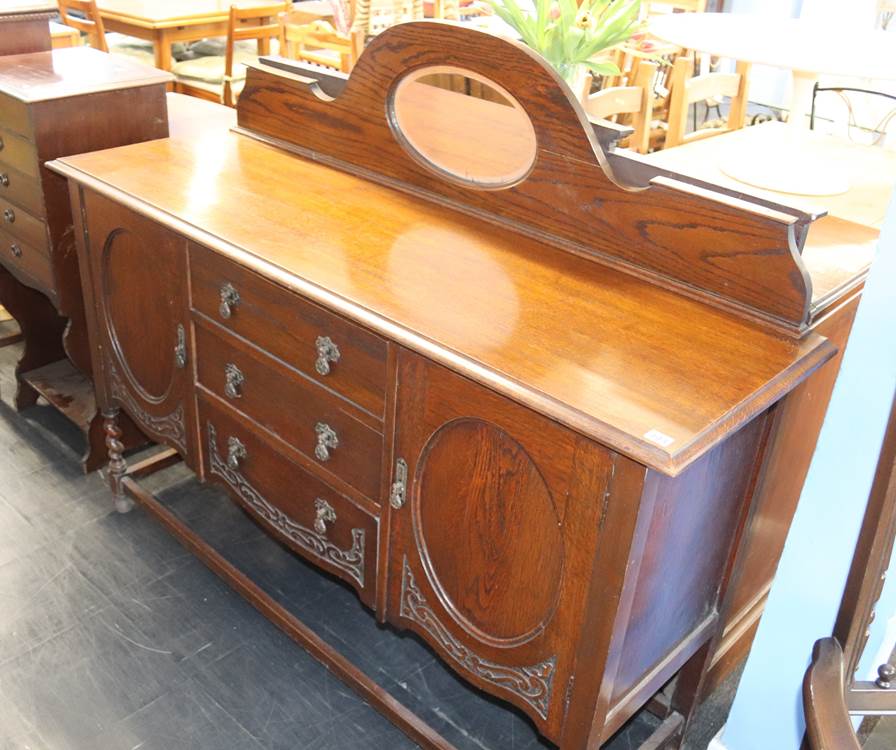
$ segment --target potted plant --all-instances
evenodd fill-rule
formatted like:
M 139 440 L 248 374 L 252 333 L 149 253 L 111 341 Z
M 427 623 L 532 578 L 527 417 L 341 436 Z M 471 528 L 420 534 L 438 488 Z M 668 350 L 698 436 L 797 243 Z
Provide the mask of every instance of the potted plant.
M 515 0 L 489 0 L 496 14 L 517 32 L 525 44 L 540 53 L 557 71 L 578 96 L 583 90 L 589 73 L 604 75 L 620 74 L 618 67 L 612 62 L 594 58 L 600 53 L 626 41 L 641 30 L 640 11 L 641 0 L 583 0 L 580 6 L 575 0 L 532 0 L 534 6 L 523 0 L 529 7 L 523 7 Z

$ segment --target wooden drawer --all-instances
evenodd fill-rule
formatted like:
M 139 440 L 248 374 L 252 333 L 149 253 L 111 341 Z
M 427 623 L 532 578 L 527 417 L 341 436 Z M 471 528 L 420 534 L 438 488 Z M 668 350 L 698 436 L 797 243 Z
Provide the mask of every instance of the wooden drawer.
M 293 446 L 316 465 L 346 482 L 371 499 L 379 497 L 383 442 L 382 433 L 362 421 L 357 410 L 344 400 L 328 392 L 306 377 L 271 358 L 260 350 L 238 339 L 212 322 L 197 315 L 195 330 L 197 376 L 199 384 L 228 403 L 255 422 Z M 228 396 L 228 372 L 235 386 Z
M 6 199 L 19 206 L 36 216 L 45 217 L 45 208 L 41 183 L 39 178 L 27 175 L 13 168 L 0 163 L 0 198 Z
M 46 252 L 38 250 L 16 237 L 0 229 L 0 262 L 14 275 L 28 285 L 37 288 L 53 297 L 54 301 L 56 297 L 55 282 L 51 261 Z
M 0 163 L 4 168 L 8 167 L 35 178 L 39 178 L 40 172 L 36 146 L 31 142 L 4 129 L 0 128 Z
M 374 334 L 274 284 L 207 249 L 191 243 L 190 258 L 193 307 L 329 388 L 341 394 L 381 420 L 384 413 L 387 343 Z M 338 361 L 321 359 L 318 344 L 324 347 L 328 338 L 338 350 Z M 222 291 L 228 288 L 239 297 L 237 301 L 222 311 Z
M 49 253 L 49 243 L 45 222 L 41 219 L 34 216 L 24 209 L 14 204 L 0 196 L 0 226 L 7 233 L 17 238 L 27 244 L 45 253 Z
M 206 480 L 224 484 L 238 501 L 292 548 L 312 562 L 342 578 L 357 589 L 362 600 L 373 606 L 376 584 L 378 519 L 306 471 L 288 457 L 289 449 L 277 440 L 250 426 L 248 422 L 210 396 L 199 398 L 199 414 L 204 473 Z
M 7 94 L 0 92 L 0 124 L 4 128 L 8 129 L 27 137 L 31 137 L 32 131 L 31 122 L 27 104 L 20 100 Z

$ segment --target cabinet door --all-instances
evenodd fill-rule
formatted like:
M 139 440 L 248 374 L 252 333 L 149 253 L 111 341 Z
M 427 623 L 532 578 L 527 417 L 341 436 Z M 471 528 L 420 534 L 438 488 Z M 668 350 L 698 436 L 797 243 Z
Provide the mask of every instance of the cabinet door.
M 189 367 L 186 241 L 178 235 L 106 198 L 86 191 L 84 197 L 92 286 L 107 397 L 121 406 L 150 437 L 176 448 L 185 456 L 191 453 L 187 414 L 193 408 L 189 402 L 191 380 Z
M 389 593 L 387 616 L 394 624 L 412 629 L 428 640 L 450 665 L 475 685 L 517 705 L 532 717 L 545 735 L 556 740 L 565 713 L 578 633 L 601 524 L 606 487 L 612 470 L 613 454 L 536 413 L 421 357 L 403 351 L 400 355 L 395 457 L 396 465 L 390 511 Z M 402 461 L 406 462 L 407 481 L 401 494 Z

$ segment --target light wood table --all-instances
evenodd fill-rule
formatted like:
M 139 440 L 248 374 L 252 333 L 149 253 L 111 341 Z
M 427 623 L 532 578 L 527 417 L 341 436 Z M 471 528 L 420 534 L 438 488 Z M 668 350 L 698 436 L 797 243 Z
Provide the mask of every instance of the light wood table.
M 218 37 L 227 35 L 228 15 L 233 0 L 98 0 L 97 5 L 107 31 L 117 32 L 150 41 L 154 46 L 156 68 L 168 71 L 172 65 L 172 43 L 193 41 L 208 37 Z M 242 0 L 241 7 L 247 7 L 268 5 L 270 0 Z M 269 41 L 259 41 L 259 54 L 268 54 Z
M 80 46 L 81 42 L 80 32 L 76 29 L 50 20 L 49 24 L 52 46 L 53 49 Z
M 792 82 L 789 121 L 795 133 L 782 132 L 775 147 L 746 160 L 733 153 L 726 161 L 726 171 L 742 182 L 760 187 L 810 195 L 828 195 L 845 192 L 851 188 L 845 170 L 831 164 L 817 165 L 810 154 L 800 148 L 800 135 L 805 131 L 815 83 L 821 73 L 853 78 L 896 79 L 896 47 L 891 34 L 882 31 L 848 32 L 807 20 L 773 18 L 757 15 L 722 13 L 665 14 L 651 19 L 649 29 L 654 36 L 685 48 L 746 62 L 790 70 Z

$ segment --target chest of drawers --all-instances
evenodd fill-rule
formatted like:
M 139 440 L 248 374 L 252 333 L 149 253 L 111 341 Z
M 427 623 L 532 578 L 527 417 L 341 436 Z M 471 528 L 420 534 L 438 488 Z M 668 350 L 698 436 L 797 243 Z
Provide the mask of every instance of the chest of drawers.
M 62 156 L 163 137 L 169 133 L 165 93 L 167 74 L 84 47 L 64 50 L 0 56 L 0 302 L 16 318 L 24 338 L 24 353 L 16 368 L 19 387 L 15 403 L 21 410 L 43 396 L 82 428 L 88 443 L 83 460 L 84 470 L 94 470 L 105 461 L 101 423 L 90 388 L 91 364 L 86 333 L 79 271 L 72 230 L 72 219 L 65 181 L 42 166 L 46 161 Z M 142 440 L 135 427 L 127 425 L 125 442 L 130 446 Z
M 738 536 L 769 460 L 779 400 L 833 356 L 836 347 L 807 329 L 810 288 L 799 303 L 800 260 L 790 252 L 794 217 L 661 181 L 642 194 L 624 191 L 607 177 L 578 110 L 542 63 L 504 41 L 452 26 L 405 24 L 383 34 L 369 47 L 342 96 L 332 101 L 312 85 L 261 67 L 252 69 L 238 110 L 241 133 L 207 132 L 197 139 L 172 138 L 59 160 L 51 166 L 69 179 L 100 406 L 104 409 L 112 490 L 122 511 L 136 498 L 251 600 L 427 748 L 449 746 L 229 566 L 128 476 L 122 455 L 120 411 L 180 456 L 202 480 L 215 483 L 295 552 L 345 581 L 381 621 L 418 633 L 460 677 L 519 708 L 544 736 L 566 750 L 597 748 L 677 674 L 679 678 L 651 747 L 671 747 L 681 739 L 720 630 L 719 610 Z M 538 125 L 541 142 L 592 156 L 589 163 L 542 150 L 530 176 L 505 190 L 463 189 L 408 154 L 376 92 L 391 92 L 407 68 L 447 57 L 513 91 Z M 506 224 L 535 191 L 560 182 L 572 212 L 603 205 L 599 228 L 620 245 L 618 263 L 545 236 L 561 215 L 532 226 Z M 642 275 L 621 264 L 637 238 L 656 243 Z M 764 236 L 761 256 L 791 267 L 784 280 L 763 269 L 751 246 Z M 623 221 L 637 199 L 644 217 L 637 232 Z M 726 280 L 711 276 L 711 267 L 727 251 Z M 687 257 L 676 264 L 687 280 L 655 277 Z

